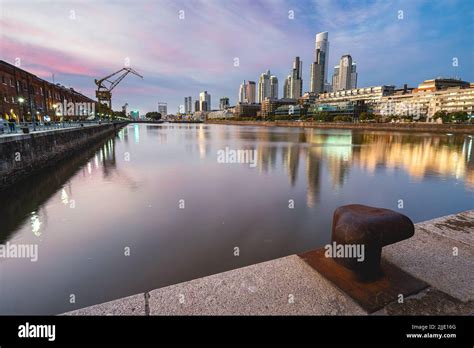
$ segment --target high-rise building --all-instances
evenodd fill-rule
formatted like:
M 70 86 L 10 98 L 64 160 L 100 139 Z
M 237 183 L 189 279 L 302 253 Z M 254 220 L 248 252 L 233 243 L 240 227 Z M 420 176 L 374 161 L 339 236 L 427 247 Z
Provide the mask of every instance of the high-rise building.
M 334 67 L 334 72 L 332 82 L 333 86 L 332 91 L 335 92 L 343 90 L 348 90 L 353 89 L 357 87 L 357 77 L 356 64 L 352 61 L 352 57 L 349 55 L 343 55 L 340 60 L 340 64 Z
M 333 75 L 332 80 L 332 91 L 339 91 L 339 74 L 340 66 L 338 65 L 334 67 Z
M 283 89 L 283 98 L 290 98 L 290 92 L 291 78 L 292 80 L 291 75 L 288 75 L 285 79 Z
M 220 98 L 219 104 L 219 108 L 220 110 L 224 110 L 228 108 L 230 104 L 229 103 L 229 98 L 227 97 L 222 97 L 224 98 Z
M 327 82 L 325 84 L 324 91 L 327 92 L 332 92 L 332 87 L 331 83 Z
M 192 98 L 190 95 L 189 97 L 185 97 L 185 105 L 184 103 L 185 112 L 186 114 L 190 114 L 192 111 Z
M 270 99 L 278 99 L 278 79 L 276 76 L 272 75 L 270 78 Z
M 160 116 L 165 117 L 167 114 L 167 103 L 165 102 L 158 102 L 158 112 L 162 115 Z
M 240 84 L 239 95 L 238 102 L 241 103 L 246 103 L 247 98 L 246 95 L 246 83 L 245 79 L 241 85 Z
M 349 90 L 351 86 L 351 81 L 352 61 L 352 57 L 349 55 L 343 55 L 341 58 L 339 66 L 340 66 L 339 71 L 339 89 L 345 90 Z
M 354 62 L 352 62 L 351 73 L 351 89 L 353 89 L 357 88 L 357 70 L 356 63 Z
M 300 61 L 300 57 L 296 57 L 293 66 L 290 83 L 289 84 L 289 98 L 296 99 L 302 96 L 303 81 L 302 78 L 302 61 Z
M 323 86 L 322 79 L 323 69 L 322 65 L 317 63 L 318 62 L 312 62 L 310 68 L 310 91 L 317 94 L 322 92 L 322 84 Z
M 200 102 L 199 100 L 195 100 L 195 112 L 199 112 L 200 110 Z
M 271 74 L 269 70 L 265 71 L 267 72 L 261 74 L 259 78 L 258 85 L 258 103 L 262 103 L 265 99 L 270 98 L 271 91 L 270 82 Z
M 317 94 L 325 91 L 328 85 L 327 77 L 328 73 L 329 49 L 328 32 L 321 32 L 316 35 L 315 46 L 315 61 L 311 64 L 310 81 L 310 91 Z
M 211 95 L 206 91 L 204 91 L 200 93 L 199 97 L 200 107 L 200 111 L 210 111 L 211 109 Z
M 246 88 L 246 99 L 248 104 L 252 104 L 256 103 L 256 83 L 253 81 L 247 81 Z

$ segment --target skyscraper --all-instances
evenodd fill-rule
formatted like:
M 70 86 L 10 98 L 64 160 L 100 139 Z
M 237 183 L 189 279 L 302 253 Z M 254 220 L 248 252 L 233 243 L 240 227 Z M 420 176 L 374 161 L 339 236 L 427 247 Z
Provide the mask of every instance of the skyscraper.
M 199 100 L 195 100 L 195 112 L 199 112 L 200 110 L 200 102 Z
M 272 75 L 270 78 L 270 99 L 278 99 L 278 79 L 276 76 Z
M 246 99 L 248 104 L 252 104 L 256 103 L 256 83 L 253 81 L 247 81 L 246 88 Z
M 204 91 L 199 94 L 200 107 L 200 111 L 210 111 L 211 109 L 211 95 L 206 92 L 208 91 Z
M 185 110 L 185 113 L 188 114 L 192 112 L 192 99 L 190 95 L 189 97 L 185 97 L 185 102 L 184 106 Z
M 315 46 L 315 61 L 311 64 L 310 81 L 310 91 L 317 94 L 325 91 L 327 83 L 328 66 L 329 54 L 329 49 L 328 32 L 321 32 L 316 35 Z
M 285 79 L 283 89 L 283 98 L 290 98 L 290 91 L 291 79 L 292 81 L 291 75 L 288 75 Z
M 266 99 L 269 98 L 271 93 L 270 82 L 271 75 L 269 70 L 265 71 L 267 72 L 261 74 L 259 78 L 258 85 L 258 102 L 261 103 Z
M 229 98 L 227 97 L 222 97 L 224 98 L 220 98 L 219 104 L 219 108 L 220 110 L 224 110 L 228 108 L 229 106 Z
M 332 91 L 336 92 L 337 91 L 339 90 L 339 72 L 340 66 L 338 65 L 334 67 L 333 75 L 332 80 Z
M 352 89 L 357 87 L 357 77 L 356 64 L 352 61 L 352 57 L 348 54 L 342 56 L 340 60 L 340 64 L 334 67 L 333 84 L 333 91 L 347 90 Z
M 340 66 L 339 71 L 339 89 L 343 90 L 347 90 L 351 89 L 351 79 L 352 63 L 352 59 L 350 55 L 343 55 L 341 58 L 339 66 Z
M 256 101 L 256 85 L 254 81 L 245 81 L 245 79 L 241 85 L 240 84 L 239 95 L 239 103 L 248 104 L 254 104 Z
M 352 62 L 351 75 L 351 89 L 353 89 L 357 88 L 357 76 L 358 78 L 356 63 L 354 62 Z
M 239 95 L 238 102 L 241 103 L 245 103 L 247 102 L 246 91 L 246 83 L 245 79 L 241 85 L 240 84 Z
M 167 116 L 167 103 L 165 102 L 158 102 L 158 111 L 161 115 L 163 117 Z
M 293 66 L 290 83 L 289 84 L 290 91 L 289 92 L 289 98 L 296 99 L 302 96 L 302 89 L 303 85 L 302 74 L 302 61 L 300 61 L 300 57 L 296 57 Z

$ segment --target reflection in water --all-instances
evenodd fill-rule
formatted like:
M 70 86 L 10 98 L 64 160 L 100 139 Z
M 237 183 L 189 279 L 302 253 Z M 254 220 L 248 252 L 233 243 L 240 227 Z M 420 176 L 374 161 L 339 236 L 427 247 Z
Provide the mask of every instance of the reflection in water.
M 404 211 L 414 222 L 473 208 L 474 173 L 473 138 L 468 135 L 454 135 L 256 127 L 163 124 L 159 125 L 130 125 L 120 130 L 115 138 L 110 138 L 80 154 L 44 171 L 0 194 L 0 242 L 23 240 L 40 244 L 38 262 L 33 265 L 13 260 L 0 260 L 2 279 L 0 286 L 0 314 L 54 314 L 219 272 L 315 248 L 328 242 L 333 210 L 342 204 L 359 203 L 397 209 L 396 202 L 401 196 L 407 203 Z M 217 150 L 226 148 L 257 150 L 257 168 L 238 164 L 226 165 L 217 163 Z M 78 297 L 74 308 L 67 300 L 72 288 Z M 246 252 L 236 259 L 232 252 L 235 245 Z M 124 247 L 131 247 L 131 257 L 123 257 Z M 296 209 L 288 209 L 288 199 L 294 199 Z M 176 203 L 185 199 L 185 209 L 178 209 Z M 29 293 L 35 287 L 35 298 Z
M 136 144 L 137 142 L 137 145 L 140 141 L 140 129 L 139 124 L 136 124 L 132 127 L 134 127 L 134 138 Z
M 39 217 L 34 210 L 31 214 L 31 219 L 30 217 L 31 223 L 31 227 L 32 231 L 35 236 L 39 237 L 41 234 L 40 230 L 41 224 Z
M 312 208 L 318 199 L 320 194 L 321 168 L 321 154 L 316 147 L 311 147 L 307 149 L 306 164 L 307 188 L 306 202 L 308 207 Z
M 289 174 L 289 178 L 291 186 L 294 186 L 296 182 L 300 154 L 299 153 L 300 149 L 299 145 L 295 144 L 288 144 L 287 146 L 282 148 L 282 154 L 283 166 L 287 169 Z
M 0 242 L 4 242 L 8 240 L 8 236 L 22 225 L 29 217 L 32 232 L 37 236 L 41 235 L 41 224 L 40 216 L 37 212 L 46 201 L 60 189 L 60 200 L 64 205 L 68 205 L 70 201 L 72 187 L 71 184 L 64 184 L 82 167 L 82 171 L 87 171 L 90 175 L 92 172 L 92 159 L 97 157 L 97 148 L 105 148 L 109 142 L 113 144 L 113 138 L 107 141 L 96 145 L 85 151 L 72 159 L 62 161 L 55 166 L 53 171 L 49 168 L 41 171 L 34 176 L 34 180 L 27 179 L 11 188 L 0 193 L 0 202 L 2 202 L 2 209 L 0 209 Z M 103 169 L 103 175 L 107 177 L 107 167 L 102 159 Z M 110 156 L 116 156 L 112 152 Z
M 472 158 L 473 146 L 473 137 L 461 135 L 451 136 L 432 134 L 417 135 L 399 133 L 394 134 L 371 132 L 353 135 L 349 130 L 346 134 L 321 134 L 319 130 L 305 130 L 304 137 L 299 137 L 300 142 L 292 143 L 295 137 L 288 133 L 285 139 L 282 135 L 272 138 L 278 142 L 287 141 L 288 143 L 281 146 L 273 145 L 269 130 L 260 130 L 258 138 L 265 143 L 258 143 L 259 161 L 264 172 L 275 163 L 275 156 L 278 151 L 282 151 L 283 166 L 287 169 L 291 184 L 294 185 L 297 175 L 298 162 L 300 158 L 298 143 L 303 142 L 310 146 L 306 148 L 307 154 L 306 159 L 307 163 L 308 187 L 312 186 L 310 176 L 316 171 L 311 168 L 312 163 L 324 161 L 328 166 L 334 188 L 342 187 L 350 168 L 356 166 L 362 168 L 370 175 L 374 175 L 377 168 L 384 168 L 390 171 L 397 169 L 402 169 L 414 179 L 421 179 L 426 177 L 453 178 L 465 181 L 467 189 L 474 189 L 474 166 Z M 243 134 L 242 138 L 249 140 L 249 134 Z
M 417 136 L 396 135 L 388 136 L 380 134 L 362 136 L 362 144 L 372 144 L 363 148 L 356 155 L 354 162 L 372 174 L 379 165 L 391 170 L 397 168 L 405 170 L 412 178 L 420 180 L 426 177 L 434 176 L 443 177 L 451 177 L 464 180 L 466 187 L 470 189 L 474 189 L 473 164 L 470 159 L 472 155 L 472 138 L 461 136 Z

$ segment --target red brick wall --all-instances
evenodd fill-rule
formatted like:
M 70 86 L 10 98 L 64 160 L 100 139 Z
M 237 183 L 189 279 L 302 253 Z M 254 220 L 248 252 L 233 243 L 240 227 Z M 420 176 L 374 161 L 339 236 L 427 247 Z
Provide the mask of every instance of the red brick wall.
M 0 116 L 5 118 L 5 116 L 10 117 L 16 114 L 16 121 L 22 121 L 23 117 L 27 121 L 32 121 L 32 115 L 44 116 L 49 115 L 52 120 L 58 120 L 54 110 L 53 105 L 59 103 L 63 103 L 65 99 L 68 102 L 81 102 L 94 103 L 97 111 L 97 103 L 93 100 L 75 91 L 59 85 L 55 85 L 11 64 L 4 61 L 0 60 Z M 21 110 L 18 100 L 21 96 L 24 100 Z M 77 119 L 77 116 L 87 117 L 82 115 L 75 115 L 72 117 L 63 117 L 66 119 L 70 118 Z

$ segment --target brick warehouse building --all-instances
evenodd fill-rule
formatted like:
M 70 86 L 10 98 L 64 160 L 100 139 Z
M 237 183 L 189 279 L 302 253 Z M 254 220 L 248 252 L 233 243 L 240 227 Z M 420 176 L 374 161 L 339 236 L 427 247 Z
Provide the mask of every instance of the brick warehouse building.
M 23 121 L 32 122 L 32 115 L 36 115 L 36 121 L 44 120 L 44 116 L 49 116 L 51 121 L 56 121 L 74 119 L 86 119 L 89 115 L 79 110 L 75 110 L 74 115 L 63 116 L 56 111 L 57 104 L 66 102 L 81 103 L 92 103 L 94 110 L 97 110 L 97 102 L 71 88 L 67 88 L 59 84 L 53 84 L 0 59 L 0 116 L 9 119 L 13 118 L 17 123 Z M 21 97 L 24 101 L 22 103 L 18 102 Z

